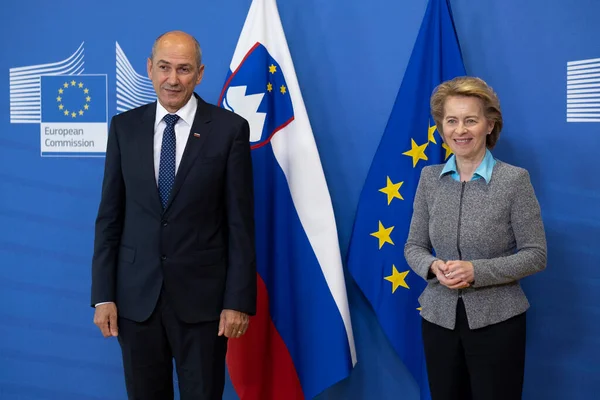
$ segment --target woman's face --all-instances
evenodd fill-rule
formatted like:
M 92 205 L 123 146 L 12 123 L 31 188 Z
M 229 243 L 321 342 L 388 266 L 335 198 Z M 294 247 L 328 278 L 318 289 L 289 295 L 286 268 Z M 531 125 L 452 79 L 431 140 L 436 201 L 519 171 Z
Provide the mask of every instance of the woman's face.
M 486 136 L 491 133 L 494 126 L 494 121 L 488 121 L 484 114 L 483 105 L 483 101 L 477 97 L 463 96 L 451 96 L 446 99 L 444 106 L 444 113 L 442 130 L 445 143 L 449 146 L 458 159 L 465 160 L 482 161 L 486 150 Z

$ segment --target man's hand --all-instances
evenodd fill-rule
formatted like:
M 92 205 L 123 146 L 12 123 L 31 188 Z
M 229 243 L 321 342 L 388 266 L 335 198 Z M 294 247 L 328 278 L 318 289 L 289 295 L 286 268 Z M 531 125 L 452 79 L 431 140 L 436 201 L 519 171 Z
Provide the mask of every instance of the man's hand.
M 118 337 L 117 312 L 116 303 L 108 303 L 99 305 L 95 307 L 94 321 L 95 325 L 97 325 L 100 330 L 105 338 L 113 336 Z
M 234 310 L 224 309 L 220 315 L 220 319 L 218 335 L 220 336 L 224 335 L 228 338 L 238 338 L 242 336 L 247 331 L 249 322 L 249 317 L 247 314 Z

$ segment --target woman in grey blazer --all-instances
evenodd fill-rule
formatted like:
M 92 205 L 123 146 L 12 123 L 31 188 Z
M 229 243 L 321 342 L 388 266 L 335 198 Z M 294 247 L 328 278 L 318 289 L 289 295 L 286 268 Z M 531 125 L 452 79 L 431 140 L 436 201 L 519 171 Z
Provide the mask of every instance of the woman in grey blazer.
M 527 171 L 495 159 L 490 151 L 498 139 L 503 124 L 499 101 L 493 90 L 481 78 L 461 77 L 439 84 L 431 98 L 431 112 L 441 135 L 454 154 L 446 163 L 423 168 L 415 197 L 413 215 L 404 255 L 411 268 L 428 283 L 420 298 L 423 337 L 429 382 L 433 400 L 466 400 L 521 399 L 525 356 L 525 314 L 529 303 L 519 283 L 519 279 L 543 270 L 546 264 L 546 240 L 539 206 Z

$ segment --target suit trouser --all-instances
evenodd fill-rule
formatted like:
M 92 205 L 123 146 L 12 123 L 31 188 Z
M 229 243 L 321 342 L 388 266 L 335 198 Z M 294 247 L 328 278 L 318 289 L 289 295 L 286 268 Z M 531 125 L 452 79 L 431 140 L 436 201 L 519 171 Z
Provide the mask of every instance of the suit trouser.
M 526 332 L 526 317 L 524 313 L 499 323 L 473 330 L 469 329 L 463 300 L 459 298 L 457 309 L 457 318 L 454 330 L 449 330 L 422 319 L 422 330 L 430 389 L 433 400 L 521 400 L 524 372 Z
M 204 322 L 193 324 L 188 324 L 179 320 L 170 306 L 166 294 L 162 292 L 155 310 L 149 319 L 141 323 L 119 317 L 118 322 L 119 332 L 118 339 L 121 346 L 127 391 L 129 400 L 166 400 L 174 398 L 173 379 L 173 359 L 175 359 L 180 396 L 181 400 L 221 400 L 223 394 L 225 378 L 225 361 L 227 338 L 217 336 L 219 321 Z

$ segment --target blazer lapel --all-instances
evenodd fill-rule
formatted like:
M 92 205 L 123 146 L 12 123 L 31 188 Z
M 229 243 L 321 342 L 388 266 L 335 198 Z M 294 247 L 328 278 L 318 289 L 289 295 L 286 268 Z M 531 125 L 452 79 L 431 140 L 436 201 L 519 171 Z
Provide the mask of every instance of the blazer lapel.
M 178 169 L 176 175 L 175 180 L 165 211 L 169 208 L 182 186 L 188 173 L 200 155 L 200 151 L 210 131 L 210 123 L 211 119 L 210 110 L 208 106 L 199 96 L 194 94 L 198 101 L 196 114 L 188 137 L 186 146 Z
M 143 180 L 148 191 L 148 199 L 150 200 L 151 206 L 158 214 L 162 214 L 162 206 L 155 176 L 154 155 L 154 127 L 156 112 L 156 102 L 149 106 L 143 115 L 139 132 L 140 134 L 138 139 L 139 143 L 138 147 L 139 151 L 140 168 L 143 175 Z

